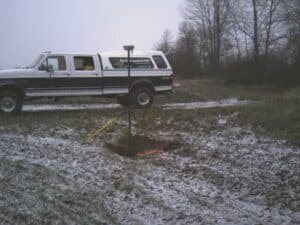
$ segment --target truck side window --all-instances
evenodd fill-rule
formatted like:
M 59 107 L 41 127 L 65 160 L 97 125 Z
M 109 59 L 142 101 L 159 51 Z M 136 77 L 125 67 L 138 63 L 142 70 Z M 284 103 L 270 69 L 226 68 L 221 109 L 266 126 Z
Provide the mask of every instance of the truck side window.
M 47 66 L 52 66 L 54 71 L 62 71 L 66 70 L 66 64 L 65 57 L 63 56 L 49 56 L 43 63 L 40 67 L 39 70 L 46 70 L 42 68 L 47 68 Z
M 154 55 L 156 56 L 153 56 L 153 58 L 158 68 L 167 68 L 167 65 L 165 61 L 162 56 L 158 55 Z
M 94 71 L 95 69 L 95 67 L 93 57 L 85 56 L 78 56 L 74 57 L 74 60 L 75 70 L 82 71 Z
M 135 58 L 131 58 L 131 68 L 153 68 L 153 66 L 152 62 L 150 58 L 145 58 L 139 57 L 141 58 L 136 57 Z M 111 57 L 109 59 L 111 63 L 114 68 L 119 68 L 123 69 L 128 67 L 128 59 L 125 57 L 121 58 L 117 57 Z

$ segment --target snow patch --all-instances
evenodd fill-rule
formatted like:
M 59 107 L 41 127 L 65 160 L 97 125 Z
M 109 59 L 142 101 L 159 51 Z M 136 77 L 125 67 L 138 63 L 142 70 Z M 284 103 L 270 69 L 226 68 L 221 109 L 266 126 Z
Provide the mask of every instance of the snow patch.
M 113 109 L 121 108 L 120 104 L 24 104 L 22 110 L 28 112 L 51 111 L 66 111 L 87 110 Z M 181 109 L 185 110 L 194 109 L 206 108 L 223 107 L 246 105 L 251 102 L 246 100 L 241 101 L 236 98 L 230 98 L 225 100 L 217 101 L 198 102 L 182 103 L 175 103 L 156 105 L 156 106 L 165 110 L 176 109 Z
M 90 110 L 105 109 L 111 109 L 120 108 L 120 105 L 118 104 L 25 104 L 22 109 L 24 111 L 30 112 L 49 111 L 72 111 L 90 109 Z
M 246 105 L 250 103 L 250 101 L 245 100 L 241 101 L 236 98 L 229 98 L 231 99 L 227 99 L 219 101 L 214 101 L 200 102 L 182 103 L 174 103 L 162 105 L 165 110 L 172 109 L 187 109 L 185 110 L 194 109 L 209 108 L 222 107 L 237 106 L 242 105 Z

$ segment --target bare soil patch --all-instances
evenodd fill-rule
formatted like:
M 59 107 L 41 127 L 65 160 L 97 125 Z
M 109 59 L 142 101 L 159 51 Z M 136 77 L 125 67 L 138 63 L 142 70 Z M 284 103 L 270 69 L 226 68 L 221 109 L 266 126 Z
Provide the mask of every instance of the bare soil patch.
M 181 147 L 183 144 L 178 141 L 172 140 L 156 139 L 145 136 L 135 135 L 133 136 L 132 136 L 130 141 L 131 143 L 129 147 L 129 140 L 128 136 L 123 136 L 118 140 L 114 143 L 106 143 L 106 147 L 113 151 L 114 152 L 122 156 L 130 157 L 143 156 L 155 154 L 175 150 Z

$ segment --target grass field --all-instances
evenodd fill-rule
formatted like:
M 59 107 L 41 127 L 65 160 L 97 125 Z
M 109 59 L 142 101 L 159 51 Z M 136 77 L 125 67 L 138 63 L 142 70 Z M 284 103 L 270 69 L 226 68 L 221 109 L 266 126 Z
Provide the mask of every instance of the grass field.
M 36 110 L 24 110 L 20 115 L 13 117 L 1 117 L 0 124 L 0 224 L 100 224 L 141 225 L 166 224 L 170 225 L 193 224 L 234 224 L 249 225 L 264 224 L 268 225 L 299 224 L 300 191 L 299 164 L 300 155 L 299 146 L 299 88 L 286 89 L 268 86 L 231 86 L 208 80 L 183 80 L 175 93 L 169 96 L 157 97 L 154 107 L 144 110 L 133 110 L 133 133 L 139 139 L 134 141 L 134 153 L 140 146 L 154 148 L 166 148 L 158 154 L 140 156 L 132 154 L 120 154 L 119 150 L 127 148 L 127 110 L 117 105 L 115 100 L 88 98 L 63 99 L 57 103 L 50 100 L 36 101 L 27 103 L 27 108 Z M 87 136 L 112 118 L 123 113 L 115 123 L 98 136 L 89 144 L 83 143 Z M 223 104 L 229 102 L 238 102 L 236 98 L 247 104 Z M 190 107 L 182 107 L 189 102 L 197 102 Z M 123 147 L 112 149 L 111 143 Z M 63 104 L 75 107 L 65 110 Z M 173 102 L 176 107 L 165 107 Z M 92 104 L 85 108 L 81 103 Z M 211 107 L 192 107 L 209 105 Z
M 229 114 L 233 112 L 240 112 L 236 120 L 238 122 L 242 125 L 249 125 L 253 126 L 255 130 L 261 134 L 274 136 L 273 137 L 286 139 L 293 144 L 300 145 L 300 87 L 288 88 L 269 86 L 253 86 L 227 85 L 222 83 L 218 83 L 212 80 L 180 80 L 181 86 L 178 90 L 178 94 L 170 97 L 171 101 L 197 101 L 220 100 L 234 97 L 243 100 L 250 100 L 257 101 L 257 104 L 251 104 L 237 108 L 220 108 L 216 109 L 200 110 L 200 116 L 207 113 L 216 115 L 221 114 Z

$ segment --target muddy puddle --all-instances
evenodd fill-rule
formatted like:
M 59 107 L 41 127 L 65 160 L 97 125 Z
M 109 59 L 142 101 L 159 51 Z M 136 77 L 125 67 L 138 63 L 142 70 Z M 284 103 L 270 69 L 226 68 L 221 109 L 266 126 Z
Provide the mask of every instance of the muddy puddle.
M 116 153 L 122 156 L 129 157 L 143 157 L 151 155 L 154 155 L 170 151 L 173 151 L 179 148 L 183 145 L 181 142 L 174 140 L 170 140 L 156 139 L 145 136 L 136 135 L 131 137 L 130 144 L 128 136 L 122 136 L 120 139 L 113 143 L 106 143 L 106 147 L 115 153 Z

